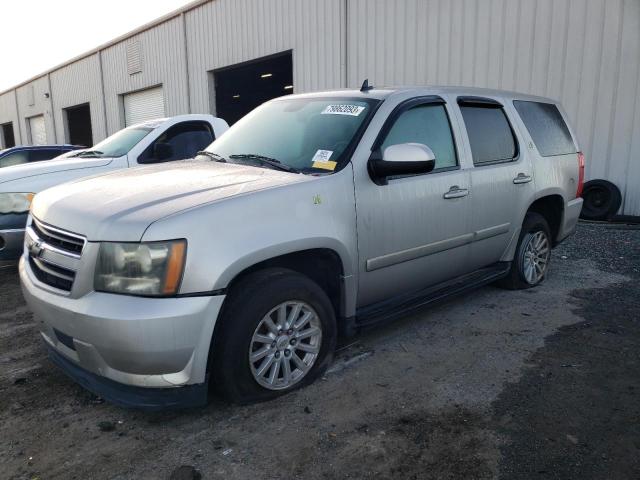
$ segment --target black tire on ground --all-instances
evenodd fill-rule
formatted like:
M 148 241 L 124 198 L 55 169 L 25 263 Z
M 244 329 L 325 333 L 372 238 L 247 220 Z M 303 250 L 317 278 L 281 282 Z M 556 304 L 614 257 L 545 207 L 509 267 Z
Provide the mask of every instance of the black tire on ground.
M 618 211 L 620 207 L 622 199 L 620 191 L 616 185 L 606 180 L 597 179 L 586 182 L 583 189 L 582 197 L 584 201 L 580 217 L 586 220 L 606 221 L 612 218 Z
M 209 368 L 214 389 L 231 402 L 245 404 L 269 400 L 309 384 L 324 373 L 332 360 L 336 344 L 337 332 L 336 320 L 332 304 L 324 290 L 306 276 L 290 270 L 278 268 L 270 268 L 248 275 L 233 286 L 226 299 L 211 347 Z M 252 337 L 259 323 L 270 310 L 284 302 L 294 300 L 303 301 L 314 309 L 319 318 L 322 330 L 322 338 L 319 354 L 310 370 L 302 379 L 289 388 L 281 390 L 270 390 L 260 385 L 252 374 L 249 358 Z
M 533 212 L 528 212 L 525 217 L 519 237 L 514 259 L 511 265 L 508 275 L 495 283 L 499 286 L 511 290 L 531 288 L 542 282 L 543 278 L 536 284 L 531 284 L 526 281 L 524 274 L 524 249 L 526 236 L 541 231 L 546 235 L 550 249 L 552 244 L 552 239 L 549 226 L 545 218 L 540 214 Z

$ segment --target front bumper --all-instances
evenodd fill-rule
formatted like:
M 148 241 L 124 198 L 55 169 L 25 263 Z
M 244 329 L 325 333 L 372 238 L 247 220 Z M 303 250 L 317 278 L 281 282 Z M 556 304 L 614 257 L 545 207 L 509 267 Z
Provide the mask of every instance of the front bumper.
M 17 264 L 23 249 L 25 230 L 28 214 L 0 214 L 0 267 Z
M 25 299 L 39 324 L 42 336 L 55 362 L 80 384 L 115 403 L 130 406 L 148 407 L 177 406 L 182 394 L 170 391 L 189 386 L 191 390 L 205 395 L 201 401 L 206 401 L 207 367 L 209 349 L 216 320 L 225 296 L 209 296 L 174 298 L 145 298 L 96 292 L 91 292 L 79 298 L 73 298 L 46 290 L 40 286 L 23 257 L 20 261 L 20 278 Z M 184 398 L 188 405 L 198 404 L 185 392 Z M 152 401 L 163 390 L 168 401 L 159 399 Z M 151 389 L 147 396 L 140 395 L 140 390 Z M 132 396 L 125 394 L 132 389 L 138 392 Z

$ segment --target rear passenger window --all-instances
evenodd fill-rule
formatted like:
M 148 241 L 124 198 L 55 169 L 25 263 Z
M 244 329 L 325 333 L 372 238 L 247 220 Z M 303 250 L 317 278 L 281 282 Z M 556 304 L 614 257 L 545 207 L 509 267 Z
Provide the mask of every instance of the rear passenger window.
M 389 131 L 381 147 L 382 152 L 388 146 L 405 143 L 418 143 L 426 145 L 434 152 L 436 159 L 435 169 L 453 167 L 457 166 L 457 161 L 453 138 L 447 114 L 444 106 L 439 104 L 425 104 L 413 107 L 400 114 Z
M 27 163 L 29 161 L 28 156 L 28 151 L 18 151 L 13 153 L 12 153 L 0 158 L 0 168 L 5 167 Z
M 576 153 L 577 149 L 574 143 L 568 128 L 555 104 L 527 101 L 514 101 L 513 103 L 531 136 L 539 152 L 543 156 L 551 156 Z
M 461 105 L 460 107 L 465 124 L 469 139 L 474 165 L 480 165 L 513 160 L 517 154 L 517 149 L 513 132 L 502 107 L 492 105 L 488 106 L 481 106 Z

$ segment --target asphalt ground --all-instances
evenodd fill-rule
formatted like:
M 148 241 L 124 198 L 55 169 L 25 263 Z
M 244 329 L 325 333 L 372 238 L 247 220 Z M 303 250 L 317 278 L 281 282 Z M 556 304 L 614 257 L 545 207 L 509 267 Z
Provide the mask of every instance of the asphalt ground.
M 580 223 L 577 234 L 554 250 L 550 271 L 543 285 L 526 291 L 506 291 L 490 286 L 360 335 L 342 347 L 325 378 L 304 389 L 271 402 L 241 407 L 213 399 L 207 407 L 183 412 L 148 413 L 111 406 L 75 385 L 47 359 L 32 316 L 23 302 L 15 269 L 0 271 L 0 479 L 161 479 L 167 478 L 299 479 L 490 479 L 640 479 L 640 228 Z

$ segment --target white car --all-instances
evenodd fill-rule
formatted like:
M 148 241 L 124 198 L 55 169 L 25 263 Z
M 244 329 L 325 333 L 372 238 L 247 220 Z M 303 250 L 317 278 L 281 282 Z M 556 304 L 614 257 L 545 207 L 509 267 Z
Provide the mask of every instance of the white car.
M 228 129 L 227 122 L 211 115 L 197 114 L 189 114 L 153 120 L 125 128 L 92 147 L 70 158 L 64 158 L 3 168 L 0 172 L 0 266 L 17 262 L 22 251 L 25 227 L 31 200 L 36 193 L 59 184 L 85 177 L 136 166 L 192 158 L 199 151 L 205 148 Z

